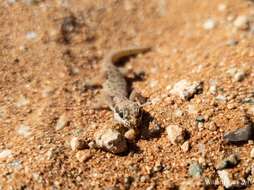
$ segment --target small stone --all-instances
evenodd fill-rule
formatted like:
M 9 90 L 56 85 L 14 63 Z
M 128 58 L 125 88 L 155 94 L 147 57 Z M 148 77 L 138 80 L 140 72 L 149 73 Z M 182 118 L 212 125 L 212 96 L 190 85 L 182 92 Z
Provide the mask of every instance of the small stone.
M 56 126 L 55 124 L 55 128 L 56 130 L 60 130 L 64 128 L 67 124 L 68 123 L 68 119 L 66 115 L 64 114 L 62 115 L 61 115 L 57 121 Z
M 216 131 L 218 127 L 214 121 L 213 121 L 209 123 L 208 128 L 210 131 Z
M 215 95 L 217 92 L 217 82 L 215 80 L 211 80 L 210 82 L 210 86 L 209 91 L 212 95 Z
M 252 148 L 250 153 L 250 157 L 253 158 L 254 158 L 254 148 Z
M 232 78 L 234 82 L 239 82 L 243 80 L 245 78 L 246 74 L 244 70 L 238 69 L 236 68 L 232 68 L 227 71 L 227 72 Z
M 184 114 L 182 110 L 178 109 L 176 111 L 175 109 L 174 115 L 177 117 L 182 117 Z
M 166 130 L 168 137 L 169 141 L 173 144 L 182 144 L 185 140 L 186 134 L 186 130 L 182 128 L 177 125 L 169 125 L 166 129 Z
M 95 140 L 96 144 L 98 147 L 115 154 L 121 153 L 126 151 L 127 149 L 127 144 L 125 139 L 123 135 L 120 134 L 117 130 L 109 128 L 106 128 L 101 130 L 95 134 Z
M 152 173 L 154 173 L 159 172 L 163 170 L 163 166 L 161 162 L 159 161 L 157 161 L 152 169 Z
M 154 184 L 156 183 L 152 183 L 149 187 L 146 188 L 146 190 L 155 190 L 156 185 Z
M 216 172 L 218 173 L 218 174 L 224 187 L 227 188 L 231 188 L 232 186 L 232 182 L 229 175 L 228 171 L 224 170 L 220 170 Z
M 31 135 L 31 131 L 30 127 L 27 126 L 22 124 L 21 126 L 20 124 L 20 126 L 17 130 L 18 135 L 22 136 L 26 138 L 30 136 Z
M 205 186 L 203 179 L 202 179 L 199 177 L 193 177 L 195 178 L 190 178 L 186 180 L 185 180 L 182 182 L 181 183 L 178 189 L 181 190 L 193 190 L 195 189 L 202 190 L 206 189 Z
M 7 149 L 3 150 L 1 150 L 0 153 L 0 159 L 11 157 L 12 157 L 12 151 Z
M 29 101 L 25 96 L 21 96 L 16 103 L 17 108 L 18 107 L 21 107 L 26 106 L 29 102 Z
M 16 0 L 6 0 L 8 4 L 12 4 L 16 3 Z
M 134 129 L 129 129 L 126 133 L 125 131 L 124 137 L 129 140 L 131 141 L 135 140 L 137 135 Z
M 210 19 L 206 20 L 203 24 L 203 28 L 206 30 L 211 30 L 216 26 L 216 22 L 212 19 Z
M 149 175 L 145 175 L 140 177 L 140 182 L 144 183 L 145 182 L 149 180 L 150 179 Z
M 247 30 L 249 27 L 249 20 L 247 16 L 243 15 L 242 15 L 240 16 L 239 16 L 235 19 L 233 23 L 236 28 L 240 30 Z
M 226 102 L 227 100 L 227 98 L 223 95 L 219 95 L 215 97 L 216 100 L 222 102 Z
M 189 141 L 184 142 L 181 146 L 181 149 L 184 150 L 182 151 L 186 153 L 187 152 L 190 150 L 190 145 Z
M 30 40 L 32 40 L 36 38 L 37 37 L 37 33 L 32 31 L 26 33 L 26 38 Z
M 240 161 L 237 155 L 235 154 L 231 154 L 231 155 L 227 157 L 218 163 L 216 167 L 217 170 L 220 170 L 233 167 L 237 165 L 239 162 Z
M 185 80 L 180 80 L 180 81 L 176 83 L 170 91 L 170 94 L 176 95 L 180 97 L 180 98 L 184 100 L 188 100 L 192 98 L 193 96 L 201 91 L 202 91 L 203 87 L 203 83 L 201 82 L 196 82 L 190 83 L 189 81 Z
M 130 189 L 131 186 L 133 181 L 135 180 L 132 176 L 128 176 L 124 178 L 124 185 L 125 189 Z
M 96 148 L 96 144 L 95 141 L 92 141 L 88 143 L 88 147 L 91 149 L 95 149 Z
M 204 123 L 205 122 L 205 118 L 202 116 L 197 116 L 196 118 L 196 122 Z
M 87 143 L 83 140 L 77 137 L 73 137 L 70 142 L 71 149 L 74 151 L 77 150 L 81 150 L 87 148 L 88 148 L 88 147 Z
M 222 3 L 218 5 L 218 11 L 223 12 L 226 10 L 227 6 L 224 4 Z
M 89 150 L 81 150 L 83 151 L 79 151 L 76 153 L 76 157 L 79 162 L 85 162 L 89 160 L 92 156 Z
M 234 46 L 238 44 L 240 42 L 238 41 L 233 39 L 229 39 L 226 43 L 226 45 L 230 46 Z
M 252 139 L 253 137 L 253 129 L 252 125 L 247 125 L 247 126 L 236 130 L 225 134 L 224 136 L 224 140 L 231 143 L 245 142 Z
M 199 163 L 195 162 L 193 163 L 189 166 L 188 173 L 191 177 L 199 177 L 201 176 L 203 172 L 203 168 L 202 167 Z

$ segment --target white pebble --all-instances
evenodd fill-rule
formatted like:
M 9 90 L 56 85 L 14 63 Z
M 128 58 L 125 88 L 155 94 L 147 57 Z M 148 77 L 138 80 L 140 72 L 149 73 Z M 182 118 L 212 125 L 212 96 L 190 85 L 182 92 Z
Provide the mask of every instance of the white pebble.
M 55 129 L 58 130 L 59 130 L 65 127 L 68 122 L 68 119 L 64 113 L 63 115 L 61 115 L 56 124 Z
M 250 153 L 250 157 L 253 158 L 254 158 L 254 148 L 252 148 Z
M 31 131 L 30 127 L 27 126 L 22 124 L 21 126 L 20 124 L 20 126 L 17 130 L 18 135 L 22 136 L 26 138 L 30 136 L 31 135 Z
M 187 142 L 184 142 L 181 146 L 182 151 L 186 153 L 187 152 L 188 152 L 190 148 L 190 144 L 189 141 L 185 141 Z
M 27 105 L 28 103 L 29 105 L 29 101 L 25 96 L 21 96 L 16 103 L 17 108 L 18 107 L 22 107 Z
M 225 188 L 229 188 L 233 185 L 232 184 L 228 171 L 224 170 L 219 170 L 217 171 L 222 183 Z
M 249 27 L 249 20 L 247 16 L 243 15 L 239 16 L 234 20 L 234 23 L 233 23 L 236 28 L 242 30 L 247 30 Z
M 16 3 L 16 0 L 6 0 L 8 4 L 12 4 Z
M 166 129 L 166 130 L 168 137 L 169 141 L 173 144 L 182 144 L 184 142 L 185 138 L 186 131 L 181 127 L 180 127 L 177 125 L 169 125 Z
M 0 159 L 11 157 L 12 157 L 12 153 L 11 150 L 5 149 L 6 150 L 1 150 L 0 153 Z
M 203 24 L 203 28 L 206 30 L 210 30 L 214 29 L 215 25 L 216 27 L 216 22 L 212 19 L 207 19 Z
M 194 94 L 198 93 L 202 88 L 202 83 L 200 82 L 196 82 L 190 83 L 189 81 L 185 80 L 179 80 L 173 87 L 171 91 L 170 89 L 170 94 L 176 95 L 180 97 L 181 99 L 186 100 L 187 100 L 194 96 Z
M 222 3 L 218 5 L 218 11 L 223 12 L 226 10 L 227 6 L 224 4 Z
M 77 137 L 73 137 L 70 142 L 71 149 L 74 151 L 77 150 L 81 150 L 87 147 L 88 146 L 85 141 Z
M 246 74 L 244 70 L 236 68 L 232 68 L 227 71 L 227 72 L 232 78 L 234 82 L 239 82 L 241 81 L 245 78 Z
M 26 33 L 26 37 L 28 40 L 32 40 L 36 38 L 37 37 L 37 33 L 32 31 Z
M 117 130 L 109 128 L 106 128 L 99 131 L 95 134 L 95 140 L 96 144 L 98 147 L 115 154 L 124 152 L 127 150 L 127 146 L 126 141 L 123 135 L 118 132 Z

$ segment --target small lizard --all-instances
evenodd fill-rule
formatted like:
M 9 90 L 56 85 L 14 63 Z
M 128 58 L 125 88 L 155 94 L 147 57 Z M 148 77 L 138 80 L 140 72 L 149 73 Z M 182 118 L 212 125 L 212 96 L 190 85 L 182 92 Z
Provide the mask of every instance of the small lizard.
M 106 56 L 103 60 L 102 67 L 103 77 L 105 81 L 102 86 L 103 88 L 101 94 L 105 104 L 111 109 L 114 114 L 115 121 L 121 124 L 125 127 L 131 129 L 136 129 L 140 124 L 142 118 L 142 114 L 141 105 L 134 101 L 134 95 L 133 97 L 134 91 L 128 97 L 128 91 L 127 82 L 125 78 L 118 68 L 115 64 L 122 58 L 136 55 L 140 53 L 145 53 L 151 49 L 146 47 L 144 48 L 128 48 L 120 50 L 113 51 Z

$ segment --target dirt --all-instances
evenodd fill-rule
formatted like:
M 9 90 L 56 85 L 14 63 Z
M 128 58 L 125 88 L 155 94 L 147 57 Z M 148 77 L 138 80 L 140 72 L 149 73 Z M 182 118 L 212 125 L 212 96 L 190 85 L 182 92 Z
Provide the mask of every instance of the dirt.
M 244 118 L 254 119 L 253 103 L 243 103 L 242 99 L 253 96 L 254 89 L 254 74 L 253 59 L 254 55 L 252 18 L 254 14 L 254 5 L 252 1 L 238 0 L 183 0 L 179 1 L 161 0 L 53 0 L 35 1 L 21 0 L 13 1 L 1 0 L 0 6 L 0 152 L 8 150 L 10 155 L 0 156 L 0 189 L 155 189 L 169 189 L 173 184 L 178 185 L 189 179 L 188 170 L 189 164 L 195 161 L 201 163 L 204 169 L 202 176 L 211 179 L 215 185 L 214 189 L 224 189 L 215 167 L 217 161 L 234 152 L 240 156 L 240 163 L 235 167 L 228 170 L 234 179 L 252 178 L 254 162 L 250 156 L 253 140 L 239 145 L 232 145 L 224 142 L 223 137 L 225 133 L 244 126 Z M 94 110 L 93 105 L 101 89 L 90 85 L 94 78 L 99 74 L 102 58 L 112 49 L 129 47 L 133 45 L 152 47 L 151 51 L 130 59 L 124 66 L 128 71 L 128 75 L 132 76 L 133 72 L 145 72 L 143 80 L 133 82 L 133 88 L 155 103 L 145 106 L 144 126 L 153 128 L 150 118 L 156 120 L 164 130 L 169 125 L 180 125 L 189 132 L 190 151 L 184 152 L 179 145 L 173 145 L 169 142 L 166 132 L 150 137 L 142 137 L 129 147 L 129 151 L 121 155 L 115 155 L 98 149 L 85 149 L 83 153 L 71 150 L 70 139 L 75 136 L 89 140 L 93 139 L 94 133 L 112 118 L 112 113 L 108 110 Z M 203 91 L 187 101 L 169 94 L 169 88 L 182 79 L 193 81 L 203 81 Z M 247 15 L 250 20 L 248 29 L 237 29 L 233 23 L 238 15 Z M 238 68 L 247 72 L 242 81 L 234 81 L 226 72 L 231 68 Z M 208 19 L 212 19 L 216 22 L 212 29 L 206 30 L 203 25 Z M 218 91 L 213 95 L 209 90 L 212 80 L 216 80 Z M 204 126 L 197 127 L 196 116 L 201 116 L 205 118 Z M 219 95 L 226 97 L 228 101 L 222 101 L 215 99 Z M 235 40 L 239 43 L 228 45 L 228 40 Z M 152 170 L 159 163 L 163 169 Z M 252 189 L 252 181 L 244 188 Z M 77 158 L 77 154 L 84 155 L 84 160 Z M 210 126 L 216 126 L 212 130 Z

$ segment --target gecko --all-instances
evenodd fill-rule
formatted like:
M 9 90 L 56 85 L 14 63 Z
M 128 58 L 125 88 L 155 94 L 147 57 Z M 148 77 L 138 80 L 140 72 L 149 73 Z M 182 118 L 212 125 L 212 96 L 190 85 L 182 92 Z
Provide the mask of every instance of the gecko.
M 140 53 L 144 53 L 152 49 L 148 47 L 132 47 L 130 48 L 116 50 L 112 51 L 104 57 L 102 64 L 102 74 L 105 81 L 102 85 L 101 98 L 102 96 L 103 101 L 110 109 L 113 113 L 114 120 L 118 123 L 129 129 L 137 129 L 139 126 L 142 119 L 142 108 L 141 110 L 142 105 L 138 102 L 134 100 L 136 97 L 136 91 L 132 91 L 129 96 L 127 82 L 124 76 L 120 71 L 116 64 L 119 60 L 125 57 L 128 57 L 136 55 Z

